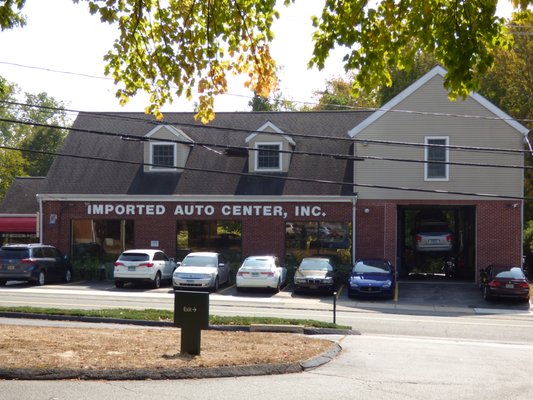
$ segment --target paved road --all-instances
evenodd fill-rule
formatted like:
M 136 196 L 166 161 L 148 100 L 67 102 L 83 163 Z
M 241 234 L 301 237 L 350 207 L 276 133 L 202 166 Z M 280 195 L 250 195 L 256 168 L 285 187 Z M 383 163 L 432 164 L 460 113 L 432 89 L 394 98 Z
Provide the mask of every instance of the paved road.
M 34 399 L 38 400 L 117 399 L 270 399 L 350 399 L 371 397 L 375 399 L 530 399 L 533 392 L 533 316 L 526 305 L 507 302 L 501 304 L 478 302 L 479 291 L 469 286 L 462 290 L 454 286 L 447 288 L 412 288 L 408 294 L 405 287 L 397 302 L 349 301 L 341 296 L 337 305 L 339 323 L 348 324 L 361 332 L 360 336 L 328 336 L 344 347 L 339 357 L 318 369 L 300 374 L 184 381 L 60 382 L 32 382 L 0 381 L 1 400 Z M 45 303 L 74 303 L 109 302 L 109 306 L 129 302 L 171 309 L 173 296 L 168 289 L 121 291 L 70 286 L 37 288 L 22 285 L 16 289 L 8 287 L 0 289 L 0 304 L 33 300 Z M 211 296 L 212 313 L 249 313 L 292 315 L 316 319 L 332 319 L 332 301 L 330 297 L 314 298 L 307 296 L 293 297 L 289 291 L 274 295 L 255 295 L 237 296 L 229 290 Z M 421 289 L 426 295 L 414 295 Z

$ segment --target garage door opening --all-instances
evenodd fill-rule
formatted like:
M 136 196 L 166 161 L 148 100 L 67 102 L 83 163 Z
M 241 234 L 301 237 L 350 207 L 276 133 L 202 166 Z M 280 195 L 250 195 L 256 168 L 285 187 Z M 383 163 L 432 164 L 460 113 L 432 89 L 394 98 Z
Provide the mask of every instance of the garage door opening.
M 416 206 L 398 206 L 398 271 L 400 279 L 419 280 L 454 281 L 466 281 L 470 282 L 475 280 L 475 206 Z M 449 260 L 454 263 L 451 271 L 450 264 L 446 265 Z

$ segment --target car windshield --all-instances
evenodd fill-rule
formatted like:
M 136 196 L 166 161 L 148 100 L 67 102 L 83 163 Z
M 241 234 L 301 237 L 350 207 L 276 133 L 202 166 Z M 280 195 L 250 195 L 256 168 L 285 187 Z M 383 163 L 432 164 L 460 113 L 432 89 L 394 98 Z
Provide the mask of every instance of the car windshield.
M 327 260 L 313 259 L 304 259 L 301 263 L 299 268 L 301 269 L 299 270 L 313 270 L 332 271 L 333 269 L 331 265 Z
M 0 258 L 3 259 L 20 259 L 29 258 L 29 250 L 27 249 L 13 248 L 2 248 L 0 251 Z
M 507 279 L 525 279 L 525 276 L 521 268 L 517 267 L 512 268 L 502 267 L 495 267 L 492 272 L 492 276 L 496 278 Z
M 271 264 L 270 260 L 265 258 L 249 258 L 244 261 L 243 266 L 244 267 L 251 267 L 261 269 L 266 269 L 270 268 Z
M 144 253 L 124 253 L 120 255 L 119 260 L 122 261 L 128 261 L 132 262 L 143 261 L 148 261 L 150 260 L 150 256 L 148 254 Z
M 186 256 L 183 260 L 181 265 L 184 266 L 207 267 L 216 267 L 217 265 L 217 258 L 212 256 Z
M 388 263 L 382 260 L 366 260 L 357 262 L 353 268 L 352 272 L 357 274 L 372 273 L 387 273 L 387 274 L 391 272 Z

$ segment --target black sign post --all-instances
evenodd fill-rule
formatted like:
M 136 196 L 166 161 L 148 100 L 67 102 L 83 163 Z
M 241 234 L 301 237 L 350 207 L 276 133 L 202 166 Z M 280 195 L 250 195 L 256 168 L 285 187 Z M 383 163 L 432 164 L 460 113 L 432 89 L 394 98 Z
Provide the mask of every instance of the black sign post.
M 181 329 L 181 354 L 200 355 L 201 345 L 201 330 L 209 327 L 209 292 L 181 291 L 175 291 L 174 310 L 174 324 Z

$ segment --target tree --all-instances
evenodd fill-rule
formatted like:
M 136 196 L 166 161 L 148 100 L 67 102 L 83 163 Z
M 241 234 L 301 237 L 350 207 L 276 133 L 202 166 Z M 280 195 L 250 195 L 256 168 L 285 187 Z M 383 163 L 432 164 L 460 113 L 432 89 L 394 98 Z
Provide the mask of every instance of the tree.
M 371 94 L 365 94 L 353 88 L 354 78 L 346 80 L 340 77 L 330 79 L 326 83 L 326 89 L 323 91 L 315 90 L 314 95 L 318 100 L 318 104 L 311 109 L 316 111 L 329 110 L 337 110 L 361 108 L 374 108 L 378 106 L 374 90 Z
M 295 111 L 296 108 L 292 101 L 286 100 L 281 92 L 277 91 L 275 94 L 274 98 L 266 98 L 261 96 L 256 93 L 253 98 L 249 101 L 248 105 L 252 108 L 252 111 Z
M 150 92 L 150 104 L 145 110 L 161 118 L 160 107 L 171 101 L 173 95 L 191 97 L 194 89 L 200 93 L 197 117 L 205 123 L 214 118 L 214 97 L 227 91 L 227 74 L 240 74 L 248 77 L 245 86 L 266 99 L 276 88 L 276 65 L 270 54 L 270 44 L 273 40 L 272 23 L 279 15 L 275 0 L 167 0 L 163 9 L 159 0 L 72 0 L 88 3 L 90 12 L 99 16 L 103 22 L 117 25 L 120 35 L 106 56 L 105 74 L 111 75 L 120 86 L 116 94 L 123 104 L 140 91 Z M 497 0 L 441 0 L 431 1 L 409 0 L 326 0 L 322 15 L 314 18 L 314 54 L 308 65 L 322 68 L 332 49 L 338 47 L 346 48 L 345 69 L 358 71 L 356 85 L 367 92 L 381 84 L 391 85 L 391 69 L 411 66 L 416 52 L 433 53 L 440 64 L 447 68 L 445 83 L 452 97 L 463 96 L 479 88 L 479 77 L 491 67 L 495 50 L 509 45 L 503 20 L 495 16 Z M 24 25 L 22 10 L 25 0 L 6 0 L 0 8 L 0 26 L 2 30 Z M 533 0 L 517 0 L 514 5 L 526 8 Z M 288 5 L 295 0 L 284 0 L 279 3 Z
M 19 89 L 16 84 L 10 83 L 0 76 L 0 146 L 36 151 L 34 152 L 27 152 L 4 148 L 0 148 L 0 162 L 2 166 L 0 174 L 0 199 L 2 198 L 16 176 L 45 176 L 53 161 L 53 154 L 41 154 L 40 151 L 54 153 L 60 148 L 66 135 L 66 130 L 62 127 L 68 127 L 68 122 L 63 103 L 57 101 L 45 93 L 34 94 L 24 93 L 24 103 L 16 102 L 19 95 Z

